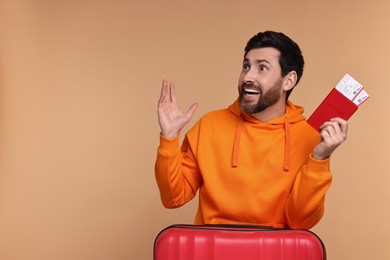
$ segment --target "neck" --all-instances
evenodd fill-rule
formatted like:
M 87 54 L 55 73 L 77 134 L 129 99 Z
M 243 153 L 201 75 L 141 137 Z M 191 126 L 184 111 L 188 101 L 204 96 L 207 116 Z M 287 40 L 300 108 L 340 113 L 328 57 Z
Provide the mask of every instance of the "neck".
M 269 107 L 263 111 L 253 114 L 251 114 L 252 117 L 260 121 L 261 122 L 266 122 L 279 117 L 285 114 L 286 108 L 286 103 L 283 99 L 283 102 L 279 102 Z

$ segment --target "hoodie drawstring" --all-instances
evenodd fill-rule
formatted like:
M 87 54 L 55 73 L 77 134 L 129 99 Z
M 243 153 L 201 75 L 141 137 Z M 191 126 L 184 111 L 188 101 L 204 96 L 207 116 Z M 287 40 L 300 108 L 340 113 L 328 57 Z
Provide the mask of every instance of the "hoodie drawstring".
M 233 149 L 232 163 L 232 167 L 237 167 L 238 165 L 238 158 L 239 152 L 240 140 L 242 128 L 244 121 L 244 114 L 241 113 L 236 126 L 236 130 L 235 135 Z
M 284 155 L 284 159 L 283 170 L 285 171 L 289 171 L 290 165 L 290 142 L 291 138 L 290 133 L 290 123 L 288 117 L 285 117 L 284 125 L 285 131 L 285 144 Z
M 238 162 L 240 143 L 241 134 L 243 126 L 244 120 L 244 114 L 241 113 L 239 118 L 237 122 L 235 135 L 233 148 L 232 163 L 232 167 L 236 167 L 238 166 Z M 283 168 L 284 171 L 289 171 L 290 167 L 290 144 L 291 140 L 290 129 L 290 122 L 288 117 L 285 117 L 284 123 L 285 137 L 284 157 Z

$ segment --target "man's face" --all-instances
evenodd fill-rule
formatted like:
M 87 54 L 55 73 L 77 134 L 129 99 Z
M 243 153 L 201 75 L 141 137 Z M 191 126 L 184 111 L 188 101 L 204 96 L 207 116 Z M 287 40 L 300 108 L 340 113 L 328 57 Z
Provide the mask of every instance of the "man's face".
M 242 71 L 240 75 L 238 88 L 241 110 L 249 114 L 254 114 L 262 111 L 279 102 L 285 102 L 284 97 L 282 101 L 281 97 L 283 92 L 282 84 L 283 80 L 281 73 L 281 68 L 279 62 L 280 53 L 277 49 L 270 47 L 253 49 L 248 52 L 243 61 Z

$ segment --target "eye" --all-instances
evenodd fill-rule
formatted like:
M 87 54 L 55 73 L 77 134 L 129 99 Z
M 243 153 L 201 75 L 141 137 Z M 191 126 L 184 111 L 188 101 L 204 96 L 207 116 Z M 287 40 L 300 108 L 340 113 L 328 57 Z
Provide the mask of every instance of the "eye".
M 260 65 L 259 67 L 260 71 L 267 71 L 268 69 L 268 67 L 264 65 Z
M 250 69 L 250 65 L 247 63 L 243 63 L 242 70 L 244 71 L 248 71 Z

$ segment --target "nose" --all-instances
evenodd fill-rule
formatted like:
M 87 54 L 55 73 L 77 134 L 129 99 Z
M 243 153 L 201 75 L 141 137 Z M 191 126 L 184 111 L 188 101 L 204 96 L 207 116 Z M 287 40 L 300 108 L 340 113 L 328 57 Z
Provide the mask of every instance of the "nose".
M 244 72 L 243 73 L 242 78 L 243 82 L 248 83 L 253 83 L 255 80 L 255 70 L 252 68 Z

